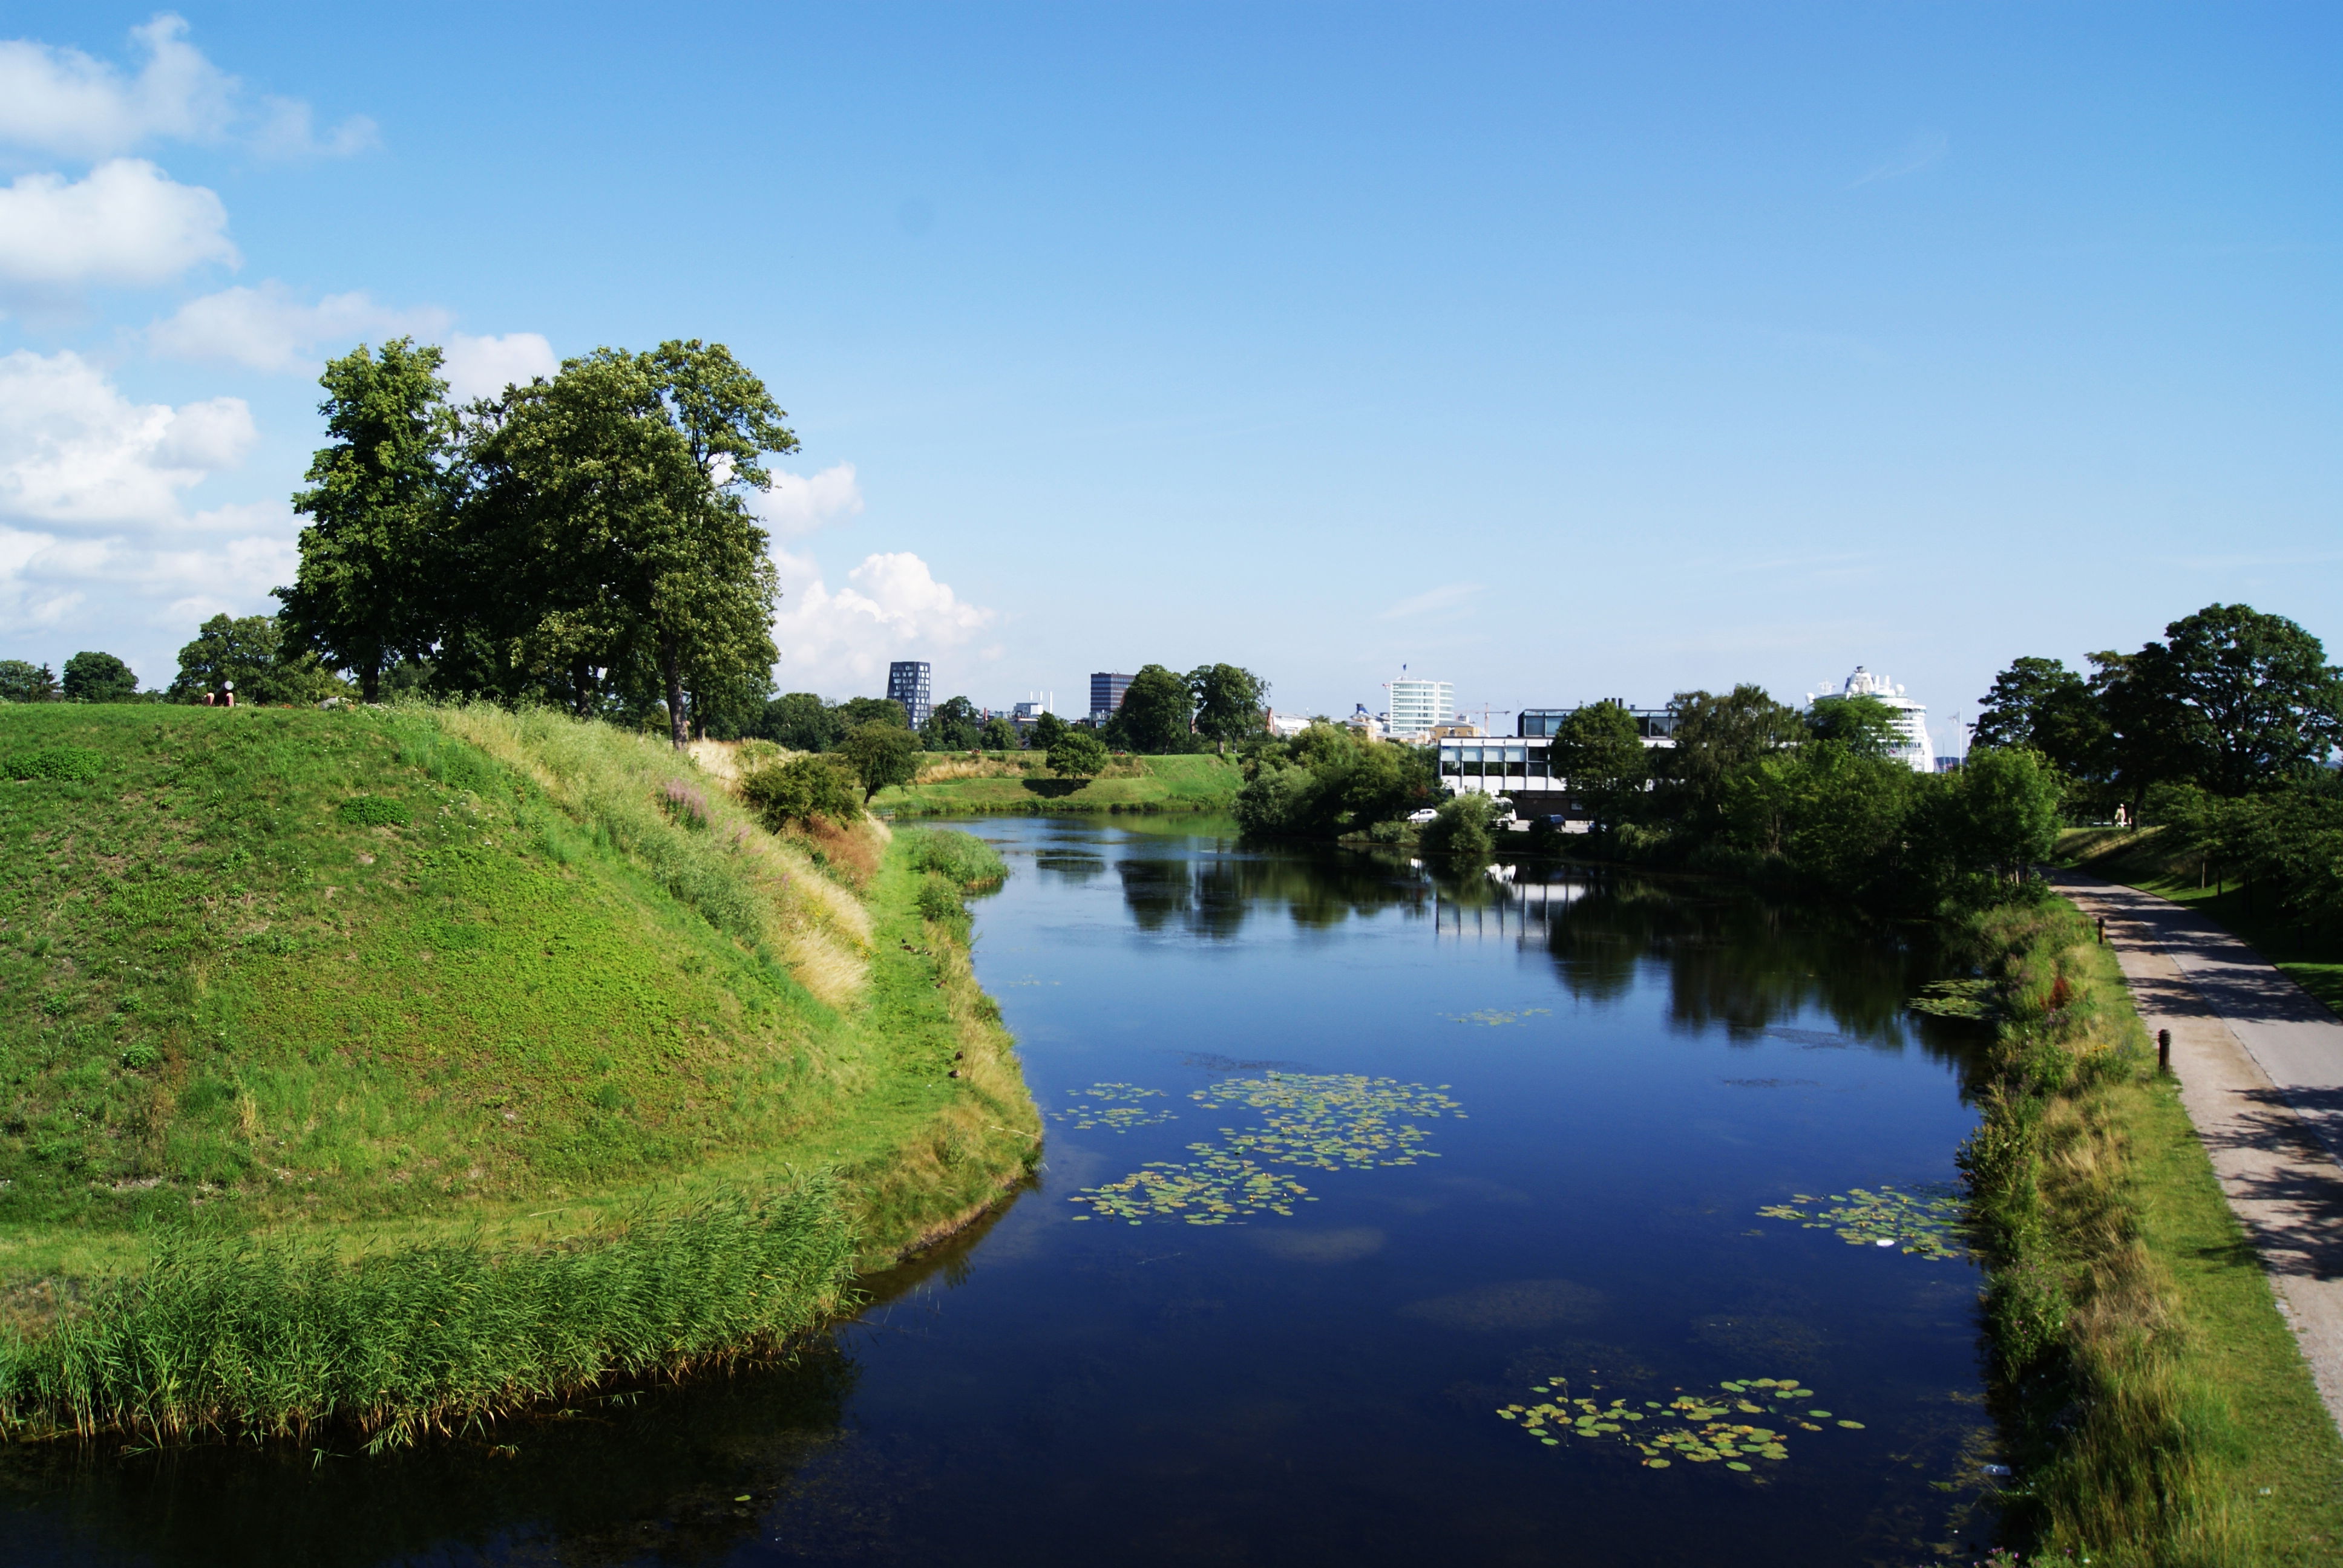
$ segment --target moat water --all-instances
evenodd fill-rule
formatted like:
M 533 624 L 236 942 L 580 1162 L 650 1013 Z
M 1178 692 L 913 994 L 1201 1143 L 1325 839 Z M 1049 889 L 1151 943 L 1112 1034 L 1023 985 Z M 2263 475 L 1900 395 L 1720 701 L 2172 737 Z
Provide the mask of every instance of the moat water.
M 233 1447 L 97 1458 L 59 1450 L 0 1455 L 0 1563 L 197 1564 L 609 1563 L 1914 1564 L 1980 1556 L 1993 1517 L 1978 1504 L 1992 1440 L 1979 1372 L 1976 1270 L 1944 1221 L 1956 1148 L 1976 1120 L 1962 1091 L 1973 1037 L 1905 1005 L 1944 965 L 1925 935 L 1699 882 L 1654 883 L 1529 865 L 1447 880 L 1399 859 L 1240 844 L 1224 824 L 1149 817 L 966 823 L 1004 851 L 1011 877 L 976 906 L 977 970 L 1018 1038 L 1027 1079 L 1051 1119 L 1039 1180 L 971 1232 L 868 1285 L 873 1304 L 789 1366 L 661 1390 L 387 1458 Z

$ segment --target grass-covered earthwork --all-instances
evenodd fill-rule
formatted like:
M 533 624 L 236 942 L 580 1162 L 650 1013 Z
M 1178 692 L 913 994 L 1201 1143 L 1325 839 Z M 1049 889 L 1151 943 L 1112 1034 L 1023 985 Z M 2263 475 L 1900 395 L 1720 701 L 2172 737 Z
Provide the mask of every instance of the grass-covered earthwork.
M 1236 760 L 1209 754 L 1118 758 L 1102 775 L 1089 779 L 1061 779 L 1049 772 L 1044 758 L 1033 753 L 1015 752 L 970 757 L 944 754 L 930 755 L 913 784 L 883 789 L 872 801 L 872 809 L 899 818 L 981 813 L 1228 812 L 1243 780 Z
M 0 709 L 0 759 L 79 757 L 74 765 L 11 766 L 0 804 L 0 1420 L 148 1431 L 287 1430 L 346 1419 L 398 1433 L 526 1402 L 568 1382 L 686 1364 L 776 1340 L 837 1305 L 846 1266 L 896 1251 L 988 1199 L 1031 1166 L 1039 1126 L 993 1009 L 969 976 L 959 898 L 983 868 L 956 843 L 894 843 L 878 824 L 775 838 L 691 758 L 601 725 L 484 708 L 337 711 L 58 705 Z M 136 1347 L 158 1369 L 202 1353 L 201 1322 L 225 1345 L 288 1334 L 315 1356 L 279 1385 L 179 1383 L 168 1413 L 139 1389 L 76 1372 Z M 474 1312 L 435 1318 L 440 1346 L 378 1399 L 337 1392 L 361 1341 L 397 1343 L 431 1260 L 478 1282 Z M 780 1293 L 749 1283 L 779 1248 L 838 1263 L 790 1265 Z M 591 1276 L 611 1282 L 598 1301 L 547 1315 L 542 1302 Z

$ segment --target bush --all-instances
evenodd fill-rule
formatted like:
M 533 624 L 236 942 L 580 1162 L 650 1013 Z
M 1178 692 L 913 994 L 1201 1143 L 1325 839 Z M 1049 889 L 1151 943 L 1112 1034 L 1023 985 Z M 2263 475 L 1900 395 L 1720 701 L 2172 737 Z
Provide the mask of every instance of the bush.
M 742 799 L 753 809 L 768 829 L 778 832 L 791 825 L 824 819 L 844 826 L 860 818 L 862 807 L 855 781 L 827 755 L 801 757 L 784 763 L 756 768 L 742 777 L 738 789 Z
M 1490 824 L 1494 810 L 1489 797 L 1475 792 L 1454 796 L 1438 808 L 1436 818 L 1423 829 L 1422 842 L 1426 853 L 1444 855 L 1458 863 L 1476 867 L 1488 865 L 1493 855 L 1493 839 Z
M 89 749 L 71 746 L 56 746 L 19 753 L 9 758 L 6 766 L 8 776 L 15 780 L 85 781 L 96 778 L 106 769 L 106 755 Z
M 1106 748 L 1095 736 L 1087 731 L 1074 730 L 1064 735 L 1050 747 L 1047 753 L 1048 765 L 1052 772 L 1066 777 L 1093 777 L 1107 767 L 1109 759 Z
M 941 875 L 957 888 L 970 889 L 998 883 L 1006 877 L 1006 864 L 994 847 L 971 834 L 960 830 L 938 829 L 914 830 L 902 835 L 908 840 L 909 862 L 915 869 Z
M 959 890 L 946 876 L 931 871 L 925 875 L 916 897 L 916 906 L 923 918 L 930 920 L 949 922 L 964 918 L 967 913 Z
M 343 802 L 337 811 L 345 822 L 367 826 L 406 826 L 411 822 L 411 811 L 402 801 L 377 796 L 357 796 Z

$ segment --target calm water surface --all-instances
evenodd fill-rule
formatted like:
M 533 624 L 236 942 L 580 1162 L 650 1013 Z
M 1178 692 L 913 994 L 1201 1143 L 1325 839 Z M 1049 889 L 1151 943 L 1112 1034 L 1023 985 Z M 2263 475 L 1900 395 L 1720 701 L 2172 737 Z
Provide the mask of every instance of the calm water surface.
M 18 1453 L 0 1462 L 0 1560 L 98 1563 L 659 1563 L 1916 1564 L 1970 1554 L 1990 1520 L 1972 1513 L 1991 1437 L 1979 1391 L 1974 1267 L 1865 1246 L 1757 1213 L 1796 1194 L 1946 1182 L 1973 1114 L 1962 1101 L 1963 1037 L 1902 1008 L 1940 961 L 1911 936 L 1706 885 L 1617 881 L 1523 868 L 1513 879 L 1442 884 L 1403 863 L 1332 852 L 1250 849 L 1191 819 L 1140 819 L 1129 825 L 1031 819 L 973 824 L 1010 859 L 1007 887 L 978 905 L 978 970 L 1019 1038 L 1028 1080 L 1047 1111 L 1106 1104 L 1080 1091 L 1107 1082 L 1163 1091 L 1130 1103 L 1176 1118 L 1121 1131 L 1054 1118 L 1041 1180 L 977 1231 L 872 1284 L 875 1305 L 793 1366 L 505 1427 L 495 1439 L 381 1460 L 227 1449 L 105 1461 Z M 1260 1121 L 1257 1111 L 1198 1106 L 1193 1094 L 1278 1074 L 1357 1074 L 1440 1087 L 1465 1113 L 1430 1121 L 1416 1164 L 1293 1171 L 1315 1201 L 1222 1226 L 1092 1218 L 1071 1197 Z M 1544 1443 L 1495 1413 L 1555 1376 L 1597 1400 L 1664 1401 L 1732 1379 L 1796 1378 L 1832 1417 L 1790 1433 L 1786 1460 L 1651 1467 L 1611 1437 Z

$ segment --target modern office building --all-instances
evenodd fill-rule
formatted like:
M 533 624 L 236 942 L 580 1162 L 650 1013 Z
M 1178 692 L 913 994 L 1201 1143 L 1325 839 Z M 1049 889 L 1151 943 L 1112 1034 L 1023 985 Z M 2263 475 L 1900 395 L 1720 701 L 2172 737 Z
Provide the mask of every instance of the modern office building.
M 1106 672 L 1092 672 L 1090 678 L 1090 718 L 1094 722 L 1102 722 L 1119 709 L 1133 678 L 1128 674 Z
M 1859 665 L 1841 686 L 1808 695 L 1809 705 L 1819 696 L 1870 696 L 1895 711 L 1898 744 L 1890 754 L 1919 773 L 1935 770 L 1934 749 L 1926 728 L 1925 705 L 1905 696 L 1905 689 Z
M 1427 738 L 1433 727 L 1452 719 L 1453 712 L 1453 687 L 1449 682 L 1408 678 L 1390 681 L 1387 732 L 1393 739 Z
M 1567 779 L 1555 777 L 1549 758 L 1553 738 L 1575 709 L 1530 709 L 1516 715 L 1516 735 L 1509 739 L 1475 735 L 1443 737 L 1437 740 L 1441 787 L 1451 794 L 1478 793 L 1505 796 L 1513 800 L 1516 813 L 1523 818 L 1574 815 Z M 1673 747 L 1674 713 L 1668 709 L 1646 709 L 1626 708 L 1646 749 Z
M 886 696 L 904 708 L 910 726 L 916 729 L 926 723 L 932 710 L 931 667 L 928 661 L 895 661 L 890 663 Z

